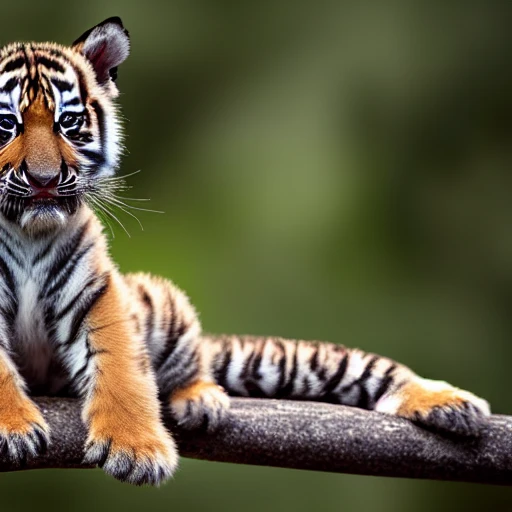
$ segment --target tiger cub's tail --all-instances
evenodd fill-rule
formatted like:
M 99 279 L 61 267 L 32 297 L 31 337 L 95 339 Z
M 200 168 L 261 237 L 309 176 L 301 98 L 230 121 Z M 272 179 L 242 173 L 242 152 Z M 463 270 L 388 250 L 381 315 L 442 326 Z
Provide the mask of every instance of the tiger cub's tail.
M 429 428 L 465 435 L 477 435 L 490 412 L 488 403 L 469 392 L 456 388 L 445 382 L 423 379 L 406 367 L 387 358 L 330 343 L 289 340 L 276 337 L 230 336 L 205 336 L 200 340 L 215 379 L 230 395 L 320 401 L 359 407 L 404 417 Z

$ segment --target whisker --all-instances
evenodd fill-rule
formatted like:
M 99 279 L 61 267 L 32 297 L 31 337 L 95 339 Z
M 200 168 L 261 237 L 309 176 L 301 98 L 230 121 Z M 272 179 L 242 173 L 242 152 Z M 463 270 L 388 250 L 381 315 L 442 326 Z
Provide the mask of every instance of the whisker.
M 102 178 L 102 179 L 114 181 L 119 180 L 124 180 L 124 179 L 140 173 L 141 171 L 140 169 L 125 175 L 114 176 Z
M 89 198 L 96 206 L 102 210 L 108 215 L 112 217 L 122 228 L 128 236 L 129 237 L 131 238 L 131 236 L 125 227 L 122 223 L 113 212 L 110 211 L 106 206 L 107 205 L 102 204 L 101 201 L 91 195 L 90 194 Z
M 98 210 L 97 208 L 93 208 L 95 212 L 95 213 L 100 219 L 103 222 L 107 225 L 109 229 L 113 239 L 115 239 L 115 233 L 110 222 L 109 222 L 108 218 L 103 212 Z
M 165 213 L 161 211 L 160 211 L 142 208 L 136 207 L 132 205 L 128 205 L 124 203 L 120 200 L 116 198 L 116 196 L 112 197 L 110 197 L 107 199 L 119 206 L 120 205 L 127 208 L 135 210 L 148 212 L 155 213 Z
M 142 231 L 144 230 L 143 226 L 141 222 L 136 216 L 119 204 L 116 203 L 111 201 L 112 200 L 105 199 L 107 203 L 118 208 L 124 212 L 129 215 L 137 221 Z
M 55 196 L 55 198 L 64 197 L 80 197 L 82 194 L 75 192 L 71 192 L 73 193 L 59 193 L 59 194 Z
M 113 194 L 113 198 L 114 197 L 121 200 L 125 200 L 141 202 L 148 202 L 152 200 L 148 198 L 135 198 L 120 196 Z
M 76 188 L 74 184 L 69 184 L 69 185 L 61 187 L 57 187 L 57 192 L 66 191 L 77 189 Z

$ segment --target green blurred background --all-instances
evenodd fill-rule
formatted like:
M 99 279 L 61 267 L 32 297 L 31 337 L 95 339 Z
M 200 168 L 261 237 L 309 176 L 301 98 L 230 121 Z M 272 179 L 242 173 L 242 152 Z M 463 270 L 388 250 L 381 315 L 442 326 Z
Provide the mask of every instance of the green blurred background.
M 89 27 L 113 15 L 121 16 L 132 36 L 132 56 L 120 69 L 121 102 L 126 120 L 128 150 L 121 173 L 144 171 L 130 178 L 132 197 L 151 197 L 150 205 L 166 214 L 142 213 L 143 233 L 130 216 L 122 216 L 132 238 L 117 229 L 111 252 L 123 271 L 145 270 L 167 276 L 189 292 L 208 331 L 265 334 L 336 341 L 397 358 L 427 377 L 446 379 L 488 398 L 497 413 L 512 413 L 510 362 L 512 357 L 512 200 L 512 112 L 511 29 L 512 1 L 436 2 L 392 1 L 380 2 L 176 0 L 135 2 L 110 0 L 32 2 L 2 2 L 2 41 L 35 39 L 71 42 Z M 44 511 L 164 510 L 287 511 L 335 510 L 414 511 L 467 509 L 512 510 L 512 491 L 484 486 L 348 476 L 183 460 L 175 479 L 160 489 L 137 489 L 116 482 L 99 471 L 50 471 L 0 475 L 1 512 L 37 509 Z

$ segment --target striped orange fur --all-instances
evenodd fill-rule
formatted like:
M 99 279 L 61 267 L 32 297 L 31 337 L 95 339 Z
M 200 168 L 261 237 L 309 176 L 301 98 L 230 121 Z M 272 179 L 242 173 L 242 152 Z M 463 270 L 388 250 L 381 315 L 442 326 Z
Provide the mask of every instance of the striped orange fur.
M 313 400 L 344 404 L 402 416 L 427 427 L 463 435 L 477 435 L 490 411 L 486 401 L 448 384 L 420 378 L 408 368 L 389 359 L 336 344 L 289 340 L 276 337 L 203 336 L 197 315 L 187 296 L 171 282 L 146 274 L 122 275 L 111 260 L 99 215 L 112 215 L 111 206 L 118 204 L 117 192 L 125 185 L 116 175 L 121 147 L 121 132 L 115 100 L 118 94 L 115 82 L 118 67 L 129 54 L 129 37 L 119 18 L 111 18 L 90 29 L 70 47 L 49 43 L 13 43 L 0 51 L 0 448 L 18 463 L 43 451 L 52 436 L 40 412 L 29 397 L 33 394 L 77 396 L 83 400 L 83 417 L 89 431 L 84 460 L 97 464 L 114 477 L 135 484 L 158 484 L 174 473 L 178 458 L 174 440 L 161 421 L 164 413 L 170 413 L 183 428 L 205 427 L 211 430 L 221 427 L 230 403 L 227 395 Z

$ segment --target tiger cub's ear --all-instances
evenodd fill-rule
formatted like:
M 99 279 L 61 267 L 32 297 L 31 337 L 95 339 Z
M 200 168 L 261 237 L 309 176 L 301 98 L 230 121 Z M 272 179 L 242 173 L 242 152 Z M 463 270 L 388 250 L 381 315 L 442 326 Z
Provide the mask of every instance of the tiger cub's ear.
M 91 63 L 96 73 L 97 78 L 99 85 L 104 85 L 109 84 L 110 80 L 115 81 L 117 74 L 117 67 L 128 57 L 130 48 L 130 43 L 128 31 L 124 27 L 119 17 L 112 17 L 95 26 L 87 31 L 73 43 L 72 47 L 84 55 Z

